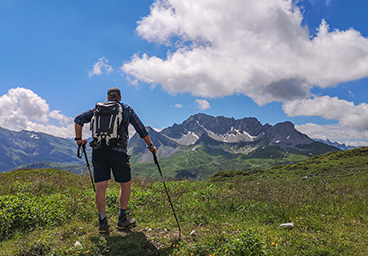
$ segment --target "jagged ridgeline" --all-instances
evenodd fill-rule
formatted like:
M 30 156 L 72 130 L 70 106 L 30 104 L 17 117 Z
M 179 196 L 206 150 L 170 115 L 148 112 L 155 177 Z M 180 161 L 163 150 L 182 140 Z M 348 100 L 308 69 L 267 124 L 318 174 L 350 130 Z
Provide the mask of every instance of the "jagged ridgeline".
M 263 169 L 275 165 L 298 162 L 313 156 L 322 154 L 339 149 L 313 140 L 306 135 L 297 131 L 291 122 L 279 123 L 273 126 L 268 124 L 263 125 L 255 118 L 234 119 L 221 116 L 215 117 L 204 114 L 197 114 L 190 117 L 181 124 L 175 124 L 159 132 L 147 127 L 153 143 L 157 146 L 159 159 L 166 176 L 181 178 L 206 178 L 219 171 L 238 170 L 247 171 L 255 169 Z M 0 137 L 3 142 L 0 146 L 0 172 L 17 168 L 57 168 L 78 174 L 85 172 L 83 159 L 77 158 L 76 152 L 77 148 L 73 140 L 54 137 L 46 134 L 26 131 L 16 132 L 0 128 Z M 128 144 L 128 153 L 132 155 L 131 161 L 134 176 L 154 176 L 158 175 L 151 153 L 147 150 L 143 140 L 139 138 L 138 134 L 134 134 Z

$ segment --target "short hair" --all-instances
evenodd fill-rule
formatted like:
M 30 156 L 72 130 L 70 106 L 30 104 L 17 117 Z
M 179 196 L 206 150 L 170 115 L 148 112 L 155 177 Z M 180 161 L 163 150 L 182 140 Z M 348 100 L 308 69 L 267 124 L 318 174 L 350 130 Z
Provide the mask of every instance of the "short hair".
M 107 95 L 112 99 L 118 99 L 121 95 L 121 93 L 119 89 L 115 87 L 110 88 L 107 92 Z

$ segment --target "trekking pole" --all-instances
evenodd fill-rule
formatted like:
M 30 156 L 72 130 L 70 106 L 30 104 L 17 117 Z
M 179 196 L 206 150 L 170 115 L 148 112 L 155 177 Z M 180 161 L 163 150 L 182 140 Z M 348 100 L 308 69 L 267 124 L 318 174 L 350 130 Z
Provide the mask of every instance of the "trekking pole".
M 77 154 L 78 158 L 82 158 L 82 154 L 80 152 L 81 147 L 83 149 L 83 153 L 85 157 L 86 163 L 87 168 L 88 168 L 91 181 L 91 182 L 93 186 L 94 192 L 96 192 L 95 186 L 93 181 L 92 174 L 89 163 L 87 156 L 86 150 L 85 148 L 85 144 L 80 144 L 78 148 Z
M 153 155 L 154 161 L 157 166 L 162 179 L 163 184 L 168 198 L 173 212 L 176 220 L 179 231 L 179 239 L 180 241 L 181 232 L 181 228 L 177 217 L 170 197 L 166 186 L 165 183 L 160 166 L 159 165 L 157 157 L 154 151 L 153 153 L 152 151 Z

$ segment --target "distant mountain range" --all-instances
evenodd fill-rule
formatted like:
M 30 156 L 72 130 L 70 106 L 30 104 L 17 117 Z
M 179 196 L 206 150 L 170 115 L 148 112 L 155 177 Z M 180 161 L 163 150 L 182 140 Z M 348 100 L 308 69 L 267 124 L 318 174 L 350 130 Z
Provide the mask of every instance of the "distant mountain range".
M 168 170 L 173 177 L 184 173 L 195 176 L 209 168 L 208 175 L 217 170 L 214 166 L 218 166 L 232 160 L 225 168 L 235 168 L 245 170 L 249 170 L 258 166 L 263 167 L 284 163 L 300 161 L 311 156 L 321 154 L 339 149 L 314 140 L 296 130 L 291 122 L 279 123 L 273 126 L 268 124 L 263 125 L 255 118 L 234 119 L 221 116 L 215 117 L 204 114 L 197 114 L 190 117 L 181 124 L 175 124 L 160 131 L 147 127 L 151 139 L 158 149 L 158 155 L 163 163 L 170 162 Z M 77 148 L 74 140 L 60 138 L 41 133 L 25 131 L 15 132 L 0 128 L 0 138 L 3 142 L 0 146 L 0 172 L 13 169 L 20 166 L 26 168 L 53 167 L 71 171 L 79 174 L 85 164 L 84 159 L 77 158 L 76 153 Z M 139 170 L 137 175 L 145 174 L 151 168 L 142 166 L 146 163 L 152 163 L 152 155 L 147 149 L 143 140 L 139 138 L 138 134 L 134 134 L 128 142 L 128 153 L 132 156 L 131 163 L 136 165 L 137 169 L 142 167 L 146 170 Z M 254 164 L 254 159 L 258 159 L 261 163 Z
M 333 142 L 332 142 L 328 139 L 322 140 L 324 139 L 317 139 L 315 138 L 312 140 L 316 141 L 321 142 L 328 145 L 333 146 L 341 150 L 348 150 L 356 148 L 357 147 L 352 146 L 348 146 L 343 143 Z
M 74 140 L 61 138 L 43 133 L 27 131 L 15 132 L 0 127 L 0 172 L 13 169 L 21 165 L 44 162 L 53 162 L 66 165 L 79 165 L 83 164 L 84 159 L 79 159 L 77 156 L 77 148 Z
M 339 149 L 314 140 L 296 130 L 291 122 L 279 123 L 273 126 L 268 124 L 263 125 L 255 118 L 244 118 L 238 120 L 221 116 L 215 117 L 204 114 L 197 114 L 190 117 L 181 124 L 175 124 L 158 132 L 149 128 L 149 133 L 153 142 L 158 148 L 158 155 L 166 173 L 170 176 L 180 178 L 186 177 L 199 178 L 205 178 L 219 171 L 234 170 L 248 171 L 257 168 L 265 168 L 275 165 L 286 163 L 292 163 L 304 160 L 310 157 Z M 156 172 L 155 167 L 152 163 L 152 154 L 147 150 L 144 142 L 135 134 L 128 143 L 128 153 L 132 156 L 131 160 L 133 173 L 138 176 L 149 176 Z
M 307 151 L 312 155 L 316 154 L 313 149 L 321 146 L 306 135 L 301 133 L 296 130 L 291 122 L 287 122 L 279 123 L 274 126 L 267 124 L 263 125 L 255 118 L 245 118 L 237 120 L 233 118 L 228 118 L 221 116 L 215 117 L 204 114 L 197 114 L 190 117 L 181 124 L 175 124 L 158 132 L 152 129 L 148 129 L 154 144 L 159 148 L 160 157 L 168 157 L 184 147 L 197 146 L 204 144 L 222 148 L 225 152 L 238 154 L 248 154 L 261 147 L 268 146 L 274 146 L 283 150 L 290 149 L 302 152 L 304 155 Z M 150 161 L 152 157 L 145 157 L 145 154 L 150 155 L 145 148 L 144 142 L 142 142 L 136 133 L 129 142 L 128 152 L 133 155 L 138 155 L 137 162 L 143 162 Z M 326 147 L 319 154 L 338 149 L 330 147 Z

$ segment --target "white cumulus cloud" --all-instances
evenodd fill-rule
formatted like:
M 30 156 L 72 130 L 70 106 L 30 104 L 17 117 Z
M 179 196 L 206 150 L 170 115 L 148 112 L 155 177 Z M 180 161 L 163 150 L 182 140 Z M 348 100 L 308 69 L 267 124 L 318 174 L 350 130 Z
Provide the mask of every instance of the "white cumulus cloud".
M 340 125 L 344 127 L 350 127 L 360 131 L 364 130 L 368 131 L 368 104 L 363 103 L 356 105 L 352 102 L 347 101 L 339 99 L 336 97 L 322 96 L 324 97 L 316 97 L 308 99 L 304 99 L 286 103 L 283 105 L 283 109 L 286 114 L 291 117 L 300 116 L 320 116 L 326 119 L 334 120 L 338 120 Z
M 59 110 L 50 111 L 50 108 L 46 101 L 32 91 L 28 89 L 18 87 L 8 90 L 8 92 L 0 97 L 0 127 L 15 131 L 27 130 L 46 133 L 60 137 L 74 137 L 74 129 L 73 118 L 67 117 L 65 115 L 61 114 Z M 58 125 L 52 124 L 52 119 L 58 121 Z
M 344 127 L 340 125 L 336 124 L 328 125 L 320 125 L 312 123 L 308 123 L 300 125 L 295 125 L 295 128 L 299 131 L 307 135 L 312 138 L 322 139 L 326 140 L 327 139 L 334 142 L 336 141 L 341 143 L 345 143 L 346 145 L 357 146 L 368 146 L 368 131 L 361 131 L 354 129 L 350 127 Z
M 184 106 L 181 104 L 175 104 L 175 107 L 178 108 L 182 108 Z
M 303 16 L 292 0 L 185 0 L 156 0 L 151 7 L 150 14 L 138 22 L 137 33 L 145 40 L 159 44 L 172 46 L 165 59 L 145 54 L 133 56 L 130 62 L 126 62 L 120 68 L 134 82 L 140 81 L 155 86 L 159 84 L 170 94 L 189 93 L 198 97 L 219 97 L 236 94 L 243 94 L 249 96 L 260 106 L 273 101 L 287 102 L 311 97 L 310 90 L 313 86 L 324 88 L 343 82 L 359 79 L 368 76 L 368 39 L 352 28 L 344 31 L 332 28 L 322 19 L 317 34 L 310 36 L 308 28 L 302 25 Z
M 100 75 L 104 73 L 108 74 L 112 72 L 113 70 L 112 66 L 108 64 L 110 62 L 104 57 L 100 58 L 99 59 L 93 66 L 93 69 L 88 71 L 88 75 L 90 78 L 96 75 Z
M 196 99 L 195 102 L 197 106 L 197 108 L 203 111 L 208 109 L 211 108 L 211 107 L 208 101 L 203 99 Z

